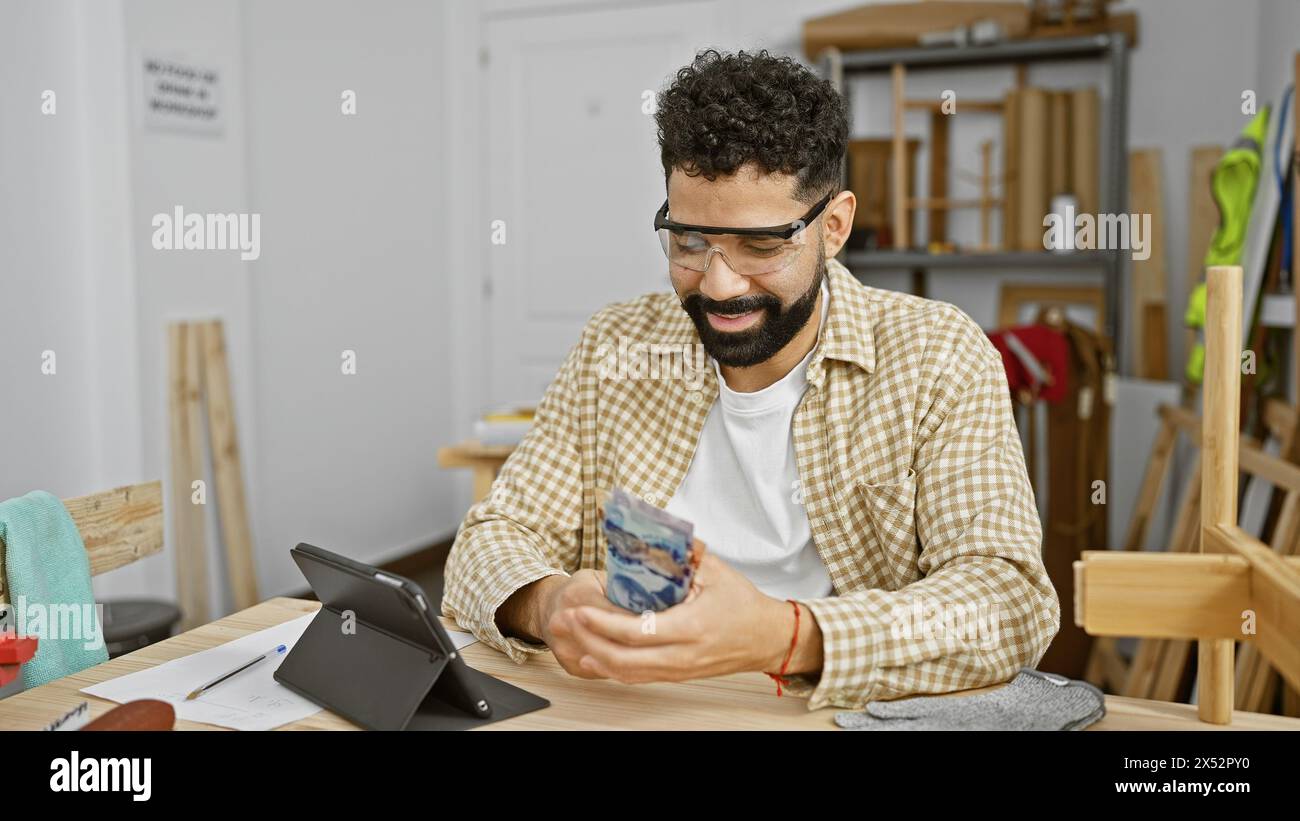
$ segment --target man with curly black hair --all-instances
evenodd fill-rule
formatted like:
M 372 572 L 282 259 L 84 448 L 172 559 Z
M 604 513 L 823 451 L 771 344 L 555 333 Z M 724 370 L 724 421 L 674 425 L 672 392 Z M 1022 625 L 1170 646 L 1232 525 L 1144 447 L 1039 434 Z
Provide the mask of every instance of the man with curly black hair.
M 728 58 L 710 49 L 677 73 L 676 81 L 662 94 L 656 112 L 661 158 L 676 221 L 709 225 L 757 224 L 791 214 L 792 200 L 808 209 L 828 195 L 838 195 L 821 209 L 825 224 L 848 229 L 857 203 L 852 192 L 841 191 L 842 165 L 848 141 L 848 120 L 840 95 L 789 59 L 744 53 Z M 818 329 L 807 322 L 816 307 L 825 270 L 825 246 L 813 242 L 815 255 L 785 277 L 762 279 L 772 287 L 749 288 L 753 281 L 740 276 L 728 286 L 714 282 L 702 283 L 699 291 L 678 291 L 708 353 L 724 365 L 746 369 L 746 386 L 784 375 L 811 348 Z M 775 240 L 755 241 L 741 250 L 770 248 Z M 789 284 L 803 286 L 799 293 L 790 293 Z M 801 332 L 800 344 L 789 344 Z
M 975 323 L 951 305 L 863 286 L 834 258 L 848 239 L 857 199 L 840 185 L 849 131 L 845 107 L 836 90 L 795 61 L 767 53 L 704 51 L 679 71 L 658 99 L 656 119 L 667 197 L 653 218 L 674 291 L 610 306 L 593 317 L 540 404 L 533 428 L 506 464 L 487 498 L 470 509 L 448 559 L 443 612 L 517 661 L 547 648 L 572 675 L 636 682 L 692 679 L 745 671 L 767 672 L 783 688 L 809 696 L 808 706 L 860 707 L 872 699 L 969 688 L 1004 681 L 1040 659 L 1059 626 L 1059 602 L 1040 559 L 1041 529 L 1012 416 L 1001 358 Z M 605 592 L 601 491 L 617 486 L 690 521 L 707 549 L 687 601 L 655 614 L 634 614 L 612 605 Z M 628 351 L 681 351 L 673 368 L 626 367 Z M 688 372 L 696 347 L 713 361 L 699 373 Z

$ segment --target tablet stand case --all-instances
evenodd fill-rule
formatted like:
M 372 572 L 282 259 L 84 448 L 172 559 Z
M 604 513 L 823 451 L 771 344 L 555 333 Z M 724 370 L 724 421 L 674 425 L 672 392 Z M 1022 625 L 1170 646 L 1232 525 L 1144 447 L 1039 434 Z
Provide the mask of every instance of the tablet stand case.
M 384 615 L 385 607 L 373 585 L 338 568 L 313 561 L 297 561 L 323 604 L 273 677 L 293 691 L 368 729 L 387 730 L 412 729 L 457 730 L 474 728 L 549 706 L 548 701 L 469 667 L 460 660 L 460 668 L 477 686 L 491 706 L 491 716 L 482 719 L 457 706 L 457 682 L 448 667 L 450 660 L 442 650 L 380 628 L 364 615 L 373 611 Z M 356 614 L 345 626 L 344 611 Z

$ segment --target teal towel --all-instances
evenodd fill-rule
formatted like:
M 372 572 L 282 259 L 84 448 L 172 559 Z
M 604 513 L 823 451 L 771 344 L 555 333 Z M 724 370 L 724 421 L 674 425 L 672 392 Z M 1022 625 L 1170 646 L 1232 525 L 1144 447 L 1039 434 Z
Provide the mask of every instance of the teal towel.
M 45 491 L 35 491 L 24 496 L 0 502 L 0 537 L 5 543 L 5 568 L 8 596 L 15 608 L 14 625 L 19 631 L 40 638 L 35 656 L 21 667 L 21 680 L 27 689 L 107 661 L 108 657 L 92 590 L 88 555 L 76 526 L 60 500 Z

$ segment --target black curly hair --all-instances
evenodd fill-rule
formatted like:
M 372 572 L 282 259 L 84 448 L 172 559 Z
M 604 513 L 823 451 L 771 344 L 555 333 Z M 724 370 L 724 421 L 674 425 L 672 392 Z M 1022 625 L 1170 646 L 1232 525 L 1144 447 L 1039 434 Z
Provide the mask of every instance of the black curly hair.
M 841 167 L 848 140 L 848 122 L 845 103 L 833 86 L 790 58 L 773 56 L 766 51 L 726 53 L 708 49 L 698 52 L 691 64 L 678 70 L 672 83 L 658 95 L 655 117 L 665 179 L 677 168 L 690 176 L 702 175 L 711 182 L 721 175 L 730 175 L 751 161 L 764 172 L 797 175 L 796 199 L 809 204 L 842 187 Z

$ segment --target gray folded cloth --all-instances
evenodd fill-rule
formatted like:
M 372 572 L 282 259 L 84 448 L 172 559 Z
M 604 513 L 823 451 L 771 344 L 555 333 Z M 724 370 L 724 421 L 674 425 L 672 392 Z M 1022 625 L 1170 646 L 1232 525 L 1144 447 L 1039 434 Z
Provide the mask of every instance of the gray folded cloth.
M 852 730 L 912 731 L 917 730 L 1079 730 L 1097 721 L 1106 714 L 1103 691 L 1086 682 L 1024 667 L 1010 683 L 994 690 L 971 695 L 925 696 L 869 703 L 864 712 L 838 712 L 834 719 L 840 727 Z

